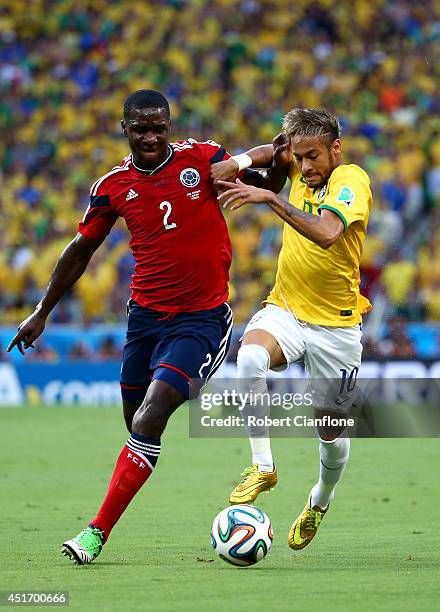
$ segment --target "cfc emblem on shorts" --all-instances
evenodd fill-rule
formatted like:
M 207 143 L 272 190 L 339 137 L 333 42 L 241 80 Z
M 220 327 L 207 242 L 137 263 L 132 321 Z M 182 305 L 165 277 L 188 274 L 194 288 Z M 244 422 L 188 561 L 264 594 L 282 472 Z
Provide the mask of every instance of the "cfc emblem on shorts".
M 182 184 L 186 187 L 190 188 L 194 187 L 198 185 L 200 181 L 200 174 L 196 169 L 192 168 L 185 168 L 180 174 L 180 180 Z

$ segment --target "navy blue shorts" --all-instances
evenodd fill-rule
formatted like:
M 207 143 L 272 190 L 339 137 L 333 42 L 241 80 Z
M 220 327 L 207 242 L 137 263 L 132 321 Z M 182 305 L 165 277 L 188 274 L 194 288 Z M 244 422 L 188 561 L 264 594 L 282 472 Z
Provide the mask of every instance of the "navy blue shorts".
M 174 314 L 159 312 L 142 307 L 131 299 L 128 304 L 128 325 L 122 361 L 121 376 L 121 391 L 123 399 L 135 404 L 141 404 L 151 380 L 162 380 L 178 389 L 186 398 L 195 397 L 203 383 L 215 373 L 225 358 L 229 348 L 233 321 L 231 308 L 226 303 L 211 310 Z

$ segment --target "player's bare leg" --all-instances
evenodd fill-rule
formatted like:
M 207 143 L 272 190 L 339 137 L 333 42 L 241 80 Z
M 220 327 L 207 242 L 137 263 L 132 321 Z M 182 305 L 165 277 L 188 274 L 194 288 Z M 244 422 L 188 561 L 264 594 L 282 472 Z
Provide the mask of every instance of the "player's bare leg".
M 262 392 L 267 391 L 266 378 L 269 368 L 285 364 L 285 359 L 281 349 L 274 336 L 265 330 L 255 329 L 246 333 L 237 357 L 237 366 L 239 383 L 241 387 L 246 387 L 245 391 Z M 271 489 L 277 484 L 277 473 L 273 461 L 270 444 L 270 439 L 266 428 L 257 430 L 248 428 L 249 439 L 252 452 L 252 466 L 244 470 L 242 480 L 230 495 L 230 503 L 234 504 L 241 503 L 253 503 L 260 493 Z M 243 415 L 246 416 L 246 408 Z
M 141 404 L 131 402 L 123 398 L 123 414 L 127 429 L 132 434 L 132 425 L 134 416 L 138 410 Z
M 312 489 L 304 509 L 293 523 L 288 535 L 288 545 L 295 550 L 299 550 L 308 545 L 315 536 L 325 514 L 334 495 L 335 488 L 343 474 L 349 457 L 350 445 L 350 438 L 344 434 L 344 427 L 318 427 L 320 460 L 320 474 L 318 482 Z M 315 409 L 315 417 L 320 418 L 325 416 L 334 417 L 334 413 Z
M 154 380 L 150 385 L 144 400 L 134 416 L 132 426 L 133 432 L 140 435 L 159 438 L 162 434 L 170 417 L 173 413 L 186 399 L 176 388 L 164 381 L 160 380 Z
M 62 552 L 78 564 L 87 564 L 92 562 L 99 554 L 111 531 L 131 501 L 152 473 L 160 453 L 160 438 L 171 414 L 186 400 L 182 393 L 164 381 L 156 380 L 150 384 L 143 403 L 134 415 L 131 435 L 119 456 L 104 500 L 96 516 L 87 527 L 74 538 L 63 543 Z

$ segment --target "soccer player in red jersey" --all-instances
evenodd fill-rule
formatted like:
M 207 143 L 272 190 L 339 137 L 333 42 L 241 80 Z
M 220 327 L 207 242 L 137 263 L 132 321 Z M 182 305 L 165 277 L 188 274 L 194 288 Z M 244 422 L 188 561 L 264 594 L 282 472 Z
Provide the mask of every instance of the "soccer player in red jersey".
M 160 438 L 172 413 L 188 398 L 196 396 L 202 384 L 219 368 L 227 353 L 232 327 L 232 312 L 227 304 L 231 246 L 227 229 L 210 176 L 211 164 L 229 158 L 224 148 L 211 141 L 200 143 L 192 139 L 175 143 L 169 143 L 171 121 L 168 102 L 160 93 L 152 90 L 140 90 L 129 96 L 125 103 L 122 129 L 132 153 L 92 185 L 89 205 L 78 228 L 78 234 L 63 251 L 52 274 L 45 294 L 33 313 L 20 325 L 8 348 L 16 346 L 23 354 L 43 332 L 48 315 L 64 294 L 83 274 L 93 254 L 102 243 L 118 217 L 123 217 L 131 234 L 130 244 L 135 260 L 128 311 L 128 326 L 121 371 L 121 388 L 124 416 L 130 435 L 117 460 L 106 496 L 96 516 L 80 534 L 63 544 L 62 552 L 79 564 L 88 564 L 98 556 L 112 529 L 132 499 L 154 470 L 161 448 Z

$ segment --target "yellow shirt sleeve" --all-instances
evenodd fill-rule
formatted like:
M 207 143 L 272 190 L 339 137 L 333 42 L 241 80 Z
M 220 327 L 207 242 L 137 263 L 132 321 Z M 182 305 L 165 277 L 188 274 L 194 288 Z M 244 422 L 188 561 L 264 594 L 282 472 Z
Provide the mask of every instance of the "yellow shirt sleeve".
M 348 166 L 344 165 L 335 169 L 332 175 L 327 193 L 322 204 L 318 207 L 318 212 L 323 209 L 327 209 L 332 211 L 338 215 L 344 224 L 344 229 L 347 230 L 348 226 L 356 221 L 361 221 L 365 227 L 367 225 L 371 201 L 371 194 L 368 175 L 361 169 L 356 166 Z
M 301 174 L 301 173 L 296 163 L 292 162 L 289 167 L 288 176 L 292 183 L 297 177 L 298 179 Z

